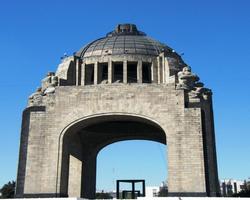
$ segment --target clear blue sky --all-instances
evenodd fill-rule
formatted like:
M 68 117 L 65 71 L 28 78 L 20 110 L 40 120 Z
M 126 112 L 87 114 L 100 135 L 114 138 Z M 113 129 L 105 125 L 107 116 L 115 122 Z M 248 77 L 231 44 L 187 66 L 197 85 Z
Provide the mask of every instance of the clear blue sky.
M 55 71 L 64 52 L 71 54 L 79 49 L 88 42 L 103 36 L 114 28 L 116 24 L 128 22 L 137 24 L 138 28 L 152 37 L 165 43 L 180 53 L 184 53 L 184 59 L 200 77 L 207 87 L 213 90 L 214 109 L 217 147 L 219 174 L 219 178 L 229 178 L 244 179 L 250 176 L 250 85 L 250 0 L 212 0 L 208 1 L 192 0 L 186 1 L 177 0 L 173 1 L 167 0 L 141 1 L 129 0 L 123 1 L 107 0 L 103 1 L 63 0 L 1 0 L 0 5 L 0 67 L 1 71 L 0 82 L 1 91 L 0 106 L 0 186 L 10 180 L 15 179 L 16 174 L 22 111 L 25 108 L 28 96 L 40 85 L 40 81 L 48 71 Z M 98 170 L 97 189 L 113 189 L 113 178 L 138 178 L 146 178 L 149 185 L 159 184 L 166 176 L 163 169 L 166 164 L 164 146 L 154 143 L 152 142 L 130 142 L 116 143 L 104 149 L 98 157 Z M 139 160 L 135 157 L 129 158 L 136 148 L 142 150 L 137 155 L 141 160 L 133 171 L 127 163 L 132 163 Z M 153 157 L 152 165 L 146 165 Z

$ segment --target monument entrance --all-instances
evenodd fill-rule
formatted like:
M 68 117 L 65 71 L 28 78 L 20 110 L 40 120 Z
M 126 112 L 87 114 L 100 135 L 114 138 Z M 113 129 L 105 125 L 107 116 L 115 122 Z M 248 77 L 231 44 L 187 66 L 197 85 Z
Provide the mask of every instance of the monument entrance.
M 16 197 L 51 197 L 74 196 L 88 198 L 94 198 L 95 194 L 96 174 L 96 156 L 102 148 L 114 142 L 131 139 L 145 139 L 167 144 L 168 152 L 168 186 L 169 196 L 218 196 L 219 192 L 214 129 L 213 120 L 212 93 L 210 89 L 204 87 L 203 83 L 199 82 L 199 78 L 174 50 L 166 45 L 146 36 L 146 34 L 140 31 L 132 24 L 121 24 L 104 37 L 89 43 L 72 56 L 62 58 L 56 73 L 49 72 L 42 82 L 41 86 L 29 98 L 28 106 L 23 113 L 18 171 L 17 180 Z
M 91 198 L 95 198 L 96 182 L 96 160 L 99 151 L 106 146 L 115 142 L 126 140 L 149 140 L 159 142 L 166 145 L 166 135 L 160 126 L 154 122 L 138 116 L 115 114 L 113 115 L 108 115 L 96 117 L 92 117 L 80 121 L 68 127 L 62 135 L 62 160 L 60 182 L 60 195 L 65 194 L 65 196 L 81 196 Z

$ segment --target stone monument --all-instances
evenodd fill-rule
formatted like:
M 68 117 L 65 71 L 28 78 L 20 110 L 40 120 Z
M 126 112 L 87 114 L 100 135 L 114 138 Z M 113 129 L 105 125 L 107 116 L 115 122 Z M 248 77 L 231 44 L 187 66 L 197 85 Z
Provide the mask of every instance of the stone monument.
M 36 92 L 30 96 L 27 108 L 23 111 L 19 160 L 17 180 L 16 197 L 73 197 L 94 198 L 96 183 L 96 160 L 98 152 L 107 145 L 119 141 L 133 139 L 151 140 L 166 144 L 168 165 L 168 180 L 169 196 L 218 196 L 219 194 L 212 101 L 212 92 L 199 82 L 199 78 L 174 50 L 162 43 L 148 37 L 133 24 L 120 24 L 115 29 L 104 37 L 91 42 L 78 51 L 72 56 L 64 56 L 55 73 L 49 72 Z

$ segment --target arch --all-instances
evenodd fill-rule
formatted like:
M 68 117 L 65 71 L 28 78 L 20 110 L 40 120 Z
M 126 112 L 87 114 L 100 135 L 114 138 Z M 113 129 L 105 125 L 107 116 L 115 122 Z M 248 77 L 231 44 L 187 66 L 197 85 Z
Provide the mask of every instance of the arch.
M 96 159 L 98 152 L 106 146 L 112 143 L 125 140 L 133 140 L 138 139 L 151 140 L 165 144 L 167 143 L 166 134 L 161 125 L 156 121 L 147 117 L 140 115 L 128 113 L 103 113 L 84 117 L 74 121 L 64 128 L 59 137 L 58 157 L 57 176 L 57 192 L 62 196 L 68 196 L 70 187 L 69 178 L 70 168 L 73 162 L 69 161 L 72 155 L 73 159 L 77 159 L 81 164 L 77 164 L 82 167 L 81 172 L 78 166 L 78 173 L 82 174 L 81 181 L 81 187 L 71 193 L 76 195 L 81 192 L 80 196 L 86 198 L 94 198 L 96 173 Z M 87 181 L 89 186 L 85 186 Z M 86 169 L 86 173 L 82 172 Z
M 77 125 L 79 123 L 86 120 L 91 120 L 88 122 L 90 122 L 95 119 L 105 117 L 117 117 L 121 116 L 121 117 L 125 116 L 130 117 L 135 117 L 135 118 L 147 120 L 149 122 L 151 122 L 157 125 L 163 130 L 162 126 L 160 122 L 152 118 L 145 115 L 137 114 L 133 113 L 117 112 L 110 112 L 106 113 L 101 113 L 89 115 L 83 117 L 75 120 L 70 123 L 64 127 L 64 128 L 61 132 L 59 136 L 59 138 L 60 142 L 62 137 L 69 129 L 70 128 Z

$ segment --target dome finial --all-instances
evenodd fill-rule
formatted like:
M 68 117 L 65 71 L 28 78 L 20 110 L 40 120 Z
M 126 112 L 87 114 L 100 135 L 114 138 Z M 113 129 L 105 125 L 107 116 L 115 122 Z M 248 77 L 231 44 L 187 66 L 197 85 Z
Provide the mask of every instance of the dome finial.
M 126 23 L 124 24 L 118 24 L 115 29 L 115 30 L 107 34 L 107 36 L 122 35 L 146 35 L 146 34 L 140 31 L 139 32 L 135 24 Z
M 129 33 L 138 32 L 137 28 L 135 24 L 118 24 L 115 30 L 116 33 L 122 33 L 126 32 Z

